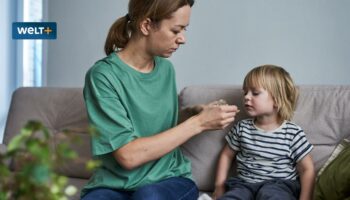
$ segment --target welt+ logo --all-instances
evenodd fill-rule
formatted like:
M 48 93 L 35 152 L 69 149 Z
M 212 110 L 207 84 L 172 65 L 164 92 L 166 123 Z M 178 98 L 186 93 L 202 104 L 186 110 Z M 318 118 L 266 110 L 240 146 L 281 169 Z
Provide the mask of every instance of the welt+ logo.
M 57 37 L 57 26 L 56 22 L 13 22 L 12 25 L 12 38 L 15 39 L 56 39 Z

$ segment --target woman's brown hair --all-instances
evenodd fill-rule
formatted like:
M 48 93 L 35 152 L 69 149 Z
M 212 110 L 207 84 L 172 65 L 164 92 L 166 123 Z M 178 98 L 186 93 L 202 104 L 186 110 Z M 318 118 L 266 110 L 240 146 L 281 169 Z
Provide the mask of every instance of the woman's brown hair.
M 165 19 L 170 18 L 173 12 L 186 5 L 193 6 L 195 0 L 129 0 L 128 12 L 125 16 L 121 17 L 114 22 L 110 28 L 108 35 L 105 42 L 104 50 L 107 56 L 108 55 L 113 52 L 117 49 L 121 49 L 125 47 L 129 40 L 132 35 L 138 32 L 138 26 L 143 20 L 148 18 L 152 20 L 152 22 L 156 24 Z

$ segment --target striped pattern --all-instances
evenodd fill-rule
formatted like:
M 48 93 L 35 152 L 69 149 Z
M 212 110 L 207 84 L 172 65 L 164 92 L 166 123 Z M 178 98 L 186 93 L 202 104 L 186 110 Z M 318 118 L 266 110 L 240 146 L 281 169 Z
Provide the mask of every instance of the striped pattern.
M 272 132 L 265 132 L 256 128 L 252 119 L 241 120 L 236 126 L 235 125 L 225 137 L 230 147 L 237 152 L 236 156 L 238 177 L 248 182 L 254 183 L 272 179 L 288 179 L 295 180 L 298 176 L 296 168 L 296 163 L 306 156 L 311 151 L 313 147 L 306 139 L 304 131 L 298 126 L 292 122 L 286 121 L 277 129 Z

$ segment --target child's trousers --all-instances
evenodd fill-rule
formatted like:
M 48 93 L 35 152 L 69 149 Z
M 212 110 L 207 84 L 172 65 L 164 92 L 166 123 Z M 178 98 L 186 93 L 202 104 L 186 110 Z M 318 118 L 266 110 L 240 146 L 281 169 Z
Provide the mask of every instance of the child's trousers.
M 245 182 L 237 177 L 233 177 L 228 179 L 226 183 L 227 188 L 227 192 L 223 196 L 218 199 L 221 200 L 264 200 L 295 200 L 299 198 L 300 190 L 300 184 L 298 180 L 289 180 L 277 179 L 265 181 L 257 183 L 251 183 Z

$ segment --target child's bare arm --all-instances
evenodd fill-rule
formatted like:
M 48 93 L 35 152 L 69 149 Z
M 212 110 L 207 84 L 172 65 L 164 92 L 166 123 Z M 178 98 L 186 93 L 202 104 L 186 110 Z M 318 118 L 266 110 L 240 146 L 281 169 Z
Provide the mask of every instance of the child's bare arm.
M 315 178 L 315 173 L 314 166 L 312 158 L 310 154 L 307 154 L 302 160 L 298 162 L 297 167 L 298 172 L 300 176 L 301 187 L 300 200 L 311 200 L 313 197 L 313 193 Z
M 234 151 L 226 144 L 222 150 L 220 155 L 217 167 L 216 173 L 215 186 L 215 190 L 213 194 L 213 199 L 216 199 L 223 195 L 225 191 L 225 182 L 231 166 L 233 159 L 235 158 L 236 152 Z

